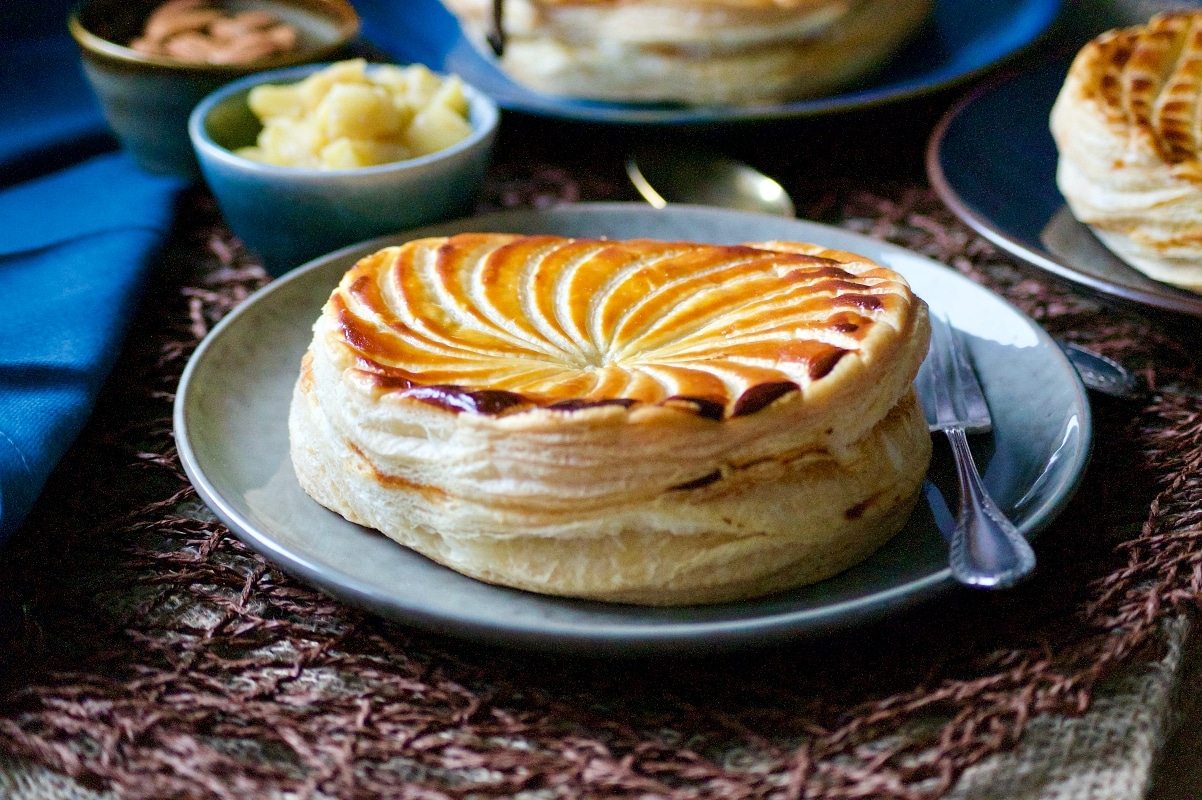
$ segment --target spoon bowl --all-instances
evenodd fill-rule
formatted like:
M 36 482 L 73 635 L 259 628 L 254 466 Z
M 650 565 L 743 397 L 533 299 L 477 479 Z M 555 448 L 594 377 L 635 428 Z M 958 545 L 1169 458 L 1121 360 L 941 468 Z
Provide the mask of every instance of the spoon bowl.
M 673 150 L 642 150 L 628 157 L 626 164 L 627 175 L 641 196 L 654 207 L 662 208 L 671 203 L 717 206 L 789 217 L 795 216 L 795 207 L 789 195 L 778 182 L 742 162 L 705 150 Z

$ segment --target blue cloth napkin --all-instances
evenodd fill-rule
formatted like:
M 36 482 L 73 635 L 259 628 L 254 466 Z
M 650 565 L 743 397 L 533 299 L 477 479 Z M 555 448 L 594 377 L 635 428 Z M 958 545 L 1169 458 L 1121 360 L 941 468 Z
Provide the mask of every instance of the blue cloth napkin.
M 121 154 L 96 155 L 117 148 L 84 74 L 77 49 L 66 24 L 76 0 L 0 0 L 0 99 L 0 296 L 4 311 L 0 316 L 0 547 L 27 516 L 50 473 L 78 435 L 115 360 L 158 249 L 170 227 L 174 200 L 184 183 L 144 172 Z M 368 38 L 387 47 L 395 14 L 403 13 L 406 0 L 354 0 Z
M 0 76 L 0 188 L 0 346 L 0 544 L 24 521 L 52 470 L 80 432 L 113 365 L 157 251 L 170 227 L 175 197 L 184 186 L 180 180 L 147 174 L 120 153 L 95 154 L 115 146 L 86 81 L 65 24 L 73 0 L 6 0 L 0 3 L 0 48 L 6 55 Z

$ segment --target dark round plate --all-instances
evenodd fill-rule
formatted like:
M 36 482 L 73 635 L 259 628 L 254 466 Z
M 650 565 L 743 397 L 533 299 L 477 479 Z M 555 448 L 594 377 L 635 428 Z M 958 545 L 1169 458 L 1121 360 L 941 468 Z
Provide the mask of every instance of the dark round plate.
M 356 0 L 355 5 L 362 19 L 365 38 L 399 61 L 423 63 L 435 70 L 455 73 L 494 98 L 503 108 L 545 116 L 594 122 L 628 124 L 707 124 L 825 114 L 886 103 L 937 90 L 977 74 L 1026 47 L 1048 29 L 1060 10 L 1061 0 L 937 0 L 931 22 L 889 65 L 860 85 L 829 97 L 787 103 L 740 107 L 718 107 L 609 103 L 545 95 L 523 88 L 506 77 L 491 58 L 481 53 L 464 37 L 456 20 L 438 0 Z
M 1048 125 L 1050 111 L 1072 59 L 1057 59 L 1015 76 L 982 86 L 954 106 L 937 125 L 931 137 L 926 160 L 929 179 L 942 200 L 974 230 L 1023 261 L 1107 298 L 1191 316 L 1202 316 L 1202 296 L 1148 278 L 1111 253 L 1088 229 L 1071 215 L 1056 185 L 1057 149 Z

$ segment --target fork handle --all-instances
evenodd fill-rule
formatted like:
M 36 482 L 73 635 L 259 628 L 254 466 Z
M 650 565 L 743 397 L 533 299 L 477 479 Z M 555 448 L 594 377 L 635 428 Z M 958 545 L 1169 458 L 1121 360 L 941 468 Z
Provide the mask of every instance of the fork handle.
M 963 429 L 953 427 L 945 431 L 950 443 L 955 462 L 960 494 L 959 512 L 951 536 L 949 561 L 953 577 L 961 583 L 982 588 L 1009 588 L 1029 574 L 1035 566 L 1035 556 L 1030 544 L 998 508 L 986 490 L 976 467 Z

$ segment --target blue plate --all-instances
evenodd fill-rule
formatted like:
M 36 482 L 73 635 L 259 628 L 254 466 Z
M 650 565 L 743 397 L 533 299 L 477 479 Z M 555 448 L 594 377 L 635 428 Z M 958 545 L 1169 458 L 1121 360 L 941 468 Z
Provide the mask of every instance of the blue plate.
M 1088 229 L 1071 215 L 1056 185 L 1057 148 L 1049 130 L 1049 115 L 1072 58 L 1050 60 L 1031 70 L 983 86 L 955 105 L 934 129 L 927 152 L 927 171 L 932 185 L 946 204 L 972 228 L 1021 260 L 1106 298 L 1192 316 L 1202 316 L 1202 297 L 1146 277 L 1112 254 Z
M 1050 26 L 1060 10 L 1060 0 L 937 0 L 932 21 L 889 66 L 858 87 L 834 96 L 794 102 L 743 107 L 702 107 L 595 102 L 540 94 L 524 88 L 507 78 L 491 58 L 481 53 L 464 37 L 455 18 L 436 0 L 356 0 L 355 5 L 362 19 L 364 36 L 400 62 L 419 62 L 442 72 L 453 72 L 494 98 L 502 108 L 539 115 L 594 122 L 626 124 L 703 124 L 826 114 L 899 100 L 942 88 L 981 72 L 1030 44 Z

